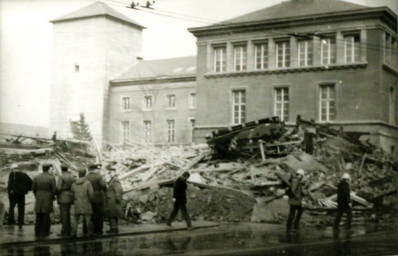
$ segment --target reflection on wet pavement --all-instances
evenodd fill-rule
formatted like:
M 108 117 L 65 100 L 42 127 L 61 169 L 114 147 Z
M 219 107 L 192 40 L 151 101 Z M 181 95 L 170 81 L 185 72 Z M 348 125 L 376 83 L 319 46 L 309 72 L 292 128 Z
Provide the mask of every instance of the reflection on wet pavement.
M 121 256 L 128 255 L 332 255 L 368 255 L 373 251 L 373 255 L 390 255 L 397 254 L 398 232 L 386 231 L 366 234 L 366 230 L 358 228 L 352 231 L 342 230 L 336 234 L 331 228 L 315 229 L 305 229 L 298 232 L 285 232 L 282 228 L 264 229 L 268 226 L 246 224 L 244 225 L 223 225 L 219 227 L 205 230 L 183 231 L 169 233 L 146 235 L 117 237 L 82 241 L 75 241 L 71 240 L 55 244 L 47 245 L 5 248 L 0 248 L 0 256 L 23 256 L 32 255 L 49 256 L 60 255 L 64 256 L 75 255 L 94 256 L 111 255 Z

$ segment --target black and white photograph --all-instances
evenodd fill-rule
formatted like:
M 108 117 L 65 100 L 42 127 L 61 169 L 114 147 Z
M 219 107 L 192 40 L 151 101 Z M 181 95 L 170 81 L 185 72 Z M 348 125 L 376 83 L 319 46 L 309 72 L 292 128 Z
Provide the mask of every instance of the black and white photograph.
M 226 255 L 343 256 L 377 256 L 398 255 L 398 0 L 0 0 L 0 256 L 84 256 L 173 255 L 206 256 Z

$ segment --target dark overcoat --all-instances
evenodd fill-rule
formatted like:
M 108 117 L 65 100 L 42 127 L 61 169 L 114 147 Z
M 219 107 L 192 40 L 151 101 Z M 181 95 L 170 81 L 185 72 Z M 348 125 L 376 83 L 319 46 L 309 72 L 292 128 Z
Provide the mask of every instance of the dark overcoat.
M 36 199 L 35 206 L 35 213 L 51 213 L 53 210 L 53 201 L 55 197 L 56 191 L 56 182 L 54 176 L 47 172 L 44 172 L 34 177 L 32 185 L 32 190 L 35 195 Z
M 289 204 L 292 205 L 298 206 L 302 204 L 301 202 L 302 200 L 302 186 L 299 179 L 296 177 L 294 177 L 291 182 L 291 193 L 289 196 Z
M 121 203 L 123 192 L 123 190 L 120 182 L 118 178 L 117 177 L 113 177 L 110 181 L 106 192 L 105 209 L 105 216 L 108 217 L 121 217 L 123 216 L 123 212 L 122 208 Z
M 337 199 L 338 206 L 339 208 L 343 208 L 348 207 L 351 201 L 350 196 L 350 187 L 348 183 L 344 180 L 341 180 L 338 186 Z
M 86 177 L 86 178 L 91 184 L 93 188 L 94 192 L 92 200 L 92 203 L 104 203 L 105 199 L 104 198 L 104 194 L 106 191 L 107 187 L 106 183 L 101 174 L 94 172 L 89 172 L 89 173 Z
M 186 195 L 187 185 L 185 180 L 183 177 L 179 177 L 175 182 L 173 192 L 173 198 L 175 198 L 177 202 L 184 204 L 186 203 Z
M 73 204 L 73 196 L 71 190 L 72 185 L 75 181 L 75 177 L 71 174 L 67 172 L 63 172 L 61 176 L 58 178 L 57 191 L 57 199 L 59 204 Z

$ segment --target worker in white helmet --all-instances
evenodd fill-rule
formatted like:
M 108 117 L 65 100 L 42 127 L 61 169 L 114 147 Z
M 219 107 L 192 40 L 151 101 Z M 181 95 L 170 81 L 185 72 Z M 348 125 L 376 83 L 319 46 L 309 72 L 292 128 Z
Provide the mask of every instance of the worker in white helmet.
M 352 212 L 351 208 L 352 206 L 350 196 L 350 184 L 351 178 L 350 174 L 346 173 L 344 173 L 341 178 L 341 180 L 338 186 L 337 199 L 338 206 L 336 219 L 335 220 L 334 226 L 335 230 L 338 230 L 339 228 L 341 218 L 344 212 L 346 212 L 347 216 L 347 221 L 346 225 L 349 230 L 351 226 Z
M 290 190 L 288 194 L 289 196 L 289 203 L 290 207 L 288 219 L 286 225 L 287 232 L 288 231 L 290 231 L 292 227 L 293 222 L 294 224 L 293 226 L 295 230 L 299 229 L 300 220 L 301 216 L 303 213 L 302 200 L 302 196 L 303 192 L 302 189 L 301 182 L 305 175 L 305 173 L 303 169 L 297 169 L 296 174 L 291 181 Z

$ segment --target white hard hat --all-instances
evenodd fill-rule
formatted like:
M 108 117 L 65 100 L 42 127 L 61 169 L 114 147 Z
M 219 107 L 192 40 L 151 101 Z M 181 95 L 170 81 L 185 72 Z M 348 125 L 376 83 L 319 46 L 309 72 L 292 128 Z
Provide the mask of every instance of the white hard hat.
M 350 181 L 351 177 L 349 173 L 344 173 L 341 178 L 344 179 L 349 179 Z
M 20 167 L 16 164 L 15 163 L 11 164 L 10 170 L 11 169 L 17 169 Z
M 298 174 L 302 176 L 306 175 L 305 174 L 305 171 L 302 169 L 298 169 L 296 172 L 296 174 Z

